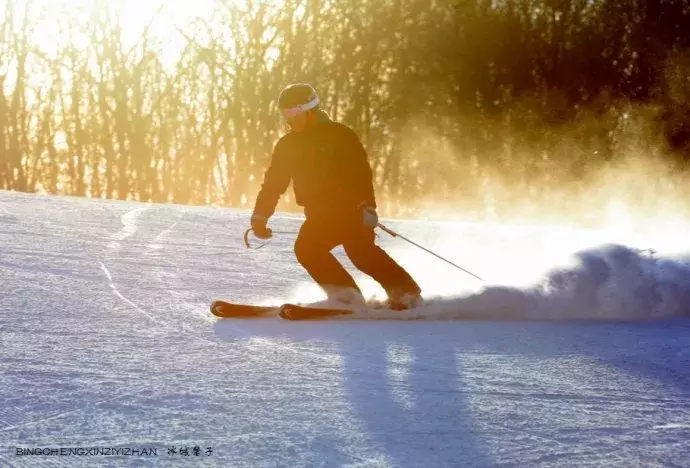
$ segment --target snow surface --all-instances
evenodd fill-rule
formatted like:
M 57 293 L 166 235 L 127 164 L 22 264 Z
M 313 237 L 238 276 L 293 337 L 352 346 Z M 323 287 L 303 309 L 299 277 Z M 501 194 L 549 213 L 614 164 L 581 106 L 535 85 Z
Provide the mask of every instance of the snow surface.
M 383 233 L 379 242 L 419 279 L 432 304 L 414 313 L 397 314 L 361 312 L 358 317 L 316 322 L 289 322 L 271 319 L 216 320 L 207 310 L 212 299 L 259 303 L 322 299 L 292 255 L 293 234 L 278 234 L 263 250 L 246 250 L 240 238 L 249 218 L 247 211 L 50 197 L 0 192 L 0 466 L 355 466 L 359 467 L 418 466 L 690 466 L 690 267 L 686 258 L 612 244 L 604 232 L 533 226 L 511 227 L 462 223 L 385 222 L 388 226 L 439 252 L 489 280 L 488 286 Z M 158 456 L 18 456 L 16 448 L 102 447 L 158 448 Z M 277 216 L 271 221 L 274 230 L 294 233 L 301 223 L 299 217 Z M 201 455 L 167 455 L 172 447 L 201 447 Z M 357 277 L 369 295 L 382 294 L 369 279 Z

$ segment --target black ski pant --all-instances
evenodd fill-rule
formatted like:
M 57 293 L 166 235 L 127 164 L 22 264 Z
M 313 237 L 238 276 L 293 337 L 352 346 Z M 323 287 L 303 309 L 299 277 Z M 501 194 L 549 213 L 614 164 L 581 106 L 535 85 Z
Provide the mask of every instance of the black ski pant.
M 348 222 L 312 219 L 308 218 L 302 226 L 294 246 L 295 253 L 298 261 L 322 288 L 330 298 L 337 297 L 337 291 L 347 288 L 362 293 L 353 278 L 337 260 L 330 251 L 341 244 L 347 255 L 355 267 L 371 277 L 381 285 L 390 298 L 398 298 L 405 294 L 419 294 L 421 289 L 411 276 L 381 248 L 375 244 L 375 230 L 367 227 L 356 221 Z

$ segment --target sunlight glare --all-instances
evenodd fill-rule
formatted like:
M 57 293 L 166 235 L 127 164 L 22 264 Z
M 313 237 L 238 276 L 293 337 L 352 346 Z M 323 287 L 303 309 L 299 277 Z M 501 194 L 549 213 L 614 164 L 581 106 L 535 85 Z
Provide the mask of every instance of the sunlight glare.
M 57 18 L 83 25 L 89 25 L 95 19 L 91 16 L 96 10 L 100 18 L 106 18 L 105 8 L 114 13 L 119 20 L 122 44 L 127 50 L 138 43 L 146 29 L 150 24 L 149 37 L 151 41 L 150 45 L 155 45 L 163 64 L 169 66 L 176 62 L 186 41 L 179 31 L 184 30 L 185 26 L 200 18 L 209 18 L 218 3 L 212 0 L 196 0 L 192 2 L 185 0 L 112 0 L 105 2 L 97 0 L 36 0 L 32 2 L 25 0 L 19 0 L 14 4 L 17 12 L 16 24 L 20 24 L 23 12 L 28 11 L 31 20 L 36 22 L 34 37 L 42 52 L 51 58 L 59 48 L 66 44 L 74 45 L 77 50 L 83 50 L 90 46 L 93 40 L 87 27 L 81 30 L 73 28 L 65 28 Z

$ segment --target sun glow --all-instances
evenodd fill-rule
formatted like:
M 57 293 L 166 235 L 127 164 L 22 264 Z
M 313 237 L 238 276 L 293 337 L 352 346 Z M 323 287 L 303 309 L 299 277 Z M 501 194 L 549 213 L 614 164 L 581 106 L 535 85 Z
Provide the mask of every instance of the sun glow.
M 209 18 L 220 3 L 212 0 L 62 0 L 13 0 L 14 29 L 20 29 L 25 20 L 31 26 L 33 42 L 39 46 L 40 54 L 52 58 L 61 47 L 71 45 L 77 50 L 83 50 L 91 46 L 98 23 L 111 24 L 114 28 L 111 32 L 118 35 L 124 50 L 130 50 L 142 41 L 145 35 L 147 42 L 147 46 L 159 53 L 163 63 L 169 65 L 175 62 L 180 52 L 187 42 L 182 33 L 189 24 Z M 6 11 L 0 11 L 3 20 Z

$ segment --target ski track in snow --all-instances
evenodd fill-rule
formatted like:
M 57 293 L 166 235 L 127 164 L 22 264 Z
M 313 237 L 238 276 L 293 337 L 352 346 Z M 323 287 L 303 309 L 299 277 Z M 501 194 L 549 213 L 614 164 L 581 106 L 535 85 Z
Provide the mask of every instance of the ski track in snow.
M 278 302 L 295 297 L 295 285 L 311 283 L 293 258 L 291 236 L 277 236 L 265 250 L 245 251 L 240 238 L 249 215 L 242 211 L 46 197 L 0 192 L 0 399 L 0 466 L 86 466 L 140 464 L 162 466 L 465 466 L 688 466 L 690 455 L 690 342 L 688 262 L 682 258 L 650 255 L 623 245 L 595 245 L 581 249 L 569 266 L 550 269 L 527 286 L 493 284 L 460 297 L 435 296 L 425 308 L 407 313 L 363 309 L 357 316 L 317 322 L 294 323 L 271 319 L 215 320 L 207 310 L 211 299 L 221 298 L 243 302 Z M 62 446 L 157 447 L 159 457 L 18 457 L 13 448 Z M 466 255 L 473 250 L 488 258 L 506 239 L 491 229 L 467 225 L 449 235 L 466 249 L 458 254 L 473 270 L 482 265 Z M 452 273 L 419 257 L 402 255 L 396 241 L 380 239 L 429 288 Z M 391 226 L 428 245 L 443 232 L 402 221 Z M 213 447 L 213 456 L 189 459 L 166 455 L 170 445 Z M 278 216 L 271 221 L 276 230 L 295 231 L 299 219 Z M 526 237 L 542 236 L 534 229 Z M 525 250 L 517 238 L 514 248 Z
M 120 245 L 118 241 L 122 241 L 133 235 L 137 232 L 137 226 L 136 221 L 139 216 L 146 211 L 146 208 L 140 208 L 129 211 L 121 217 L 121 219 L 123 226 L 121 230 L 110 237 L 114 241 L 108 246 L 114 248 L 119 248 Z
M 104 273 L 107 277 L 109 282 L 109 286 L 113 289 L 114 294 L 115 294 L 121 299 L 128 304 L 134 309 L 139 312 L 150 320 L 155 321 L 154 317 L 152 316 L 126 297 L 121 294 L 113 280 L 112 276 L 107 268 L 101 261 L 99 263 Z
M 113 240 L 107 246 L 107 250 L 105 254 L 105 260 L 98 262 L 101 268 L 108 280 L 109 286 L 113 291 L 114 294 L 136 311 L 143 315 L 151 322 L 156 322 L 156 319 L 150 314 L 144 310 L 131 300 L 121 293 L 104 261 L 107 262 L 110 257 L 114 257 L 121 248 L 121 243 L 136 233 L 138 229 L 137 224 L 137 220 L 148 208 L 138 208 L 127 212 L 121 216 L 122 229 L 109 237 Z
M 122 247 L 122 242 L 135 235 L 138 230 L 137 220 L 146 212 L 147 208 L 139 208 L 129 211 L 121 216 L 122 229 L 109 237 L 115 241 L 108 243 L 104 261 L 117 258 L 118 254 Z M 110 287 L 117 296 L 139 313 L 147 317 L 150 321 L 160 324 L 162 328 L 166 328 L 165 324 L 124 295 L 123 295 L 108 269 L 103 261 L 99 261 L 99 265 L 108 279 Z M 177 266 L 164 256 L 158 259 L 166 265 L 165 271 L 155 271 L 154 275 L 161 284 L 164 290 L 171 282 L 176 285 L 177 276 L 176 272 Z M 185 212 L 183 210 L 181 214 L 173 223 L 156 235 L 152 243 L 146 244 L 147 251 L 143 252 L 144 258 L 163 248 L 160 242 L 164 240 L 184 217 Z M 205 314 L 198 314 L 198 307 L 190 304 L 181 297 L 177 307 L 185 307 L 198 315 L 207 322 L 211 319 Z M 168 288 L 167 293 L 180 297 L 174 289 Z

